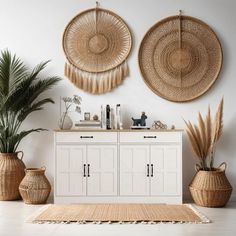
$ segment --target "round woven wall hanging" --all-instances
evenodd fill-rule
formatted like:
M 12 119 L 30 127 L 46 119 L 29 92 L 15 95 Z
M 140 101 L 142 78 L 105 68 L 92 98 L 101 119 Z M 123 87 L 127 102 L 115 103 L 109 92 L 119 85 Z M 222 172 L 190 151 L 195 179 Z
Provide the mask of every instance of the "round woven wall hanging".
M 69 23 L 65 29 L 63 36 L 63 49 L 68 61 L 65 65 L 65 75 L 78 87 L 88 92 L 98 94 L 107 92 L 118 86 L 128 74 L 128 66 L 126 60 L 130 52 L 132 45 L 132 39 L 130 31 L 125 22 L 116 14 L 110 11 L 96 7 L 83 12 L 74 17 Z
M 158 95 L 168 100 L 176 102 L 184 102 L 192 100 L 204 94 L 213 84 L 217 78 L 222 66 L 222 49 L 219 41 L 213 30 L 205 23 L 195 18 L 187 16 L 180 15 L 182 14 L 166 18 L 157 23 L 147 32 L 142 41 L 140 46 L 138 60 L 139 58 L 139 65 L 142 76 L 145 82 L 152 91 Z

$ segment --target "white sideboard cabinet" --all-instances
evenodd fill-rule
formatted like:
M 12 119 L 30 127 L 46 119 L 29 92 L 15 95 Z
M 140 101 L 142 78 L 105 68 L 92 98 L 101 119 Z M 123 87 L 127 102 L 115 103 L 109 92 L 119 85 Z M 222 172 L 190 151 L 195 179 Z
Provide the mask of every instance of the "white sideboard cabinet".
M 125 202 L 130 203 L 134 202 L 151 203 L 182 203 L 182 131 L 178 130 L 170 131 L 160 131 L 154 130 L 146 131 L 138 130 L 82 131 L 78 130 L 66 131 L 55 131 L 55 153 L 54 202 L 58 203 L 111 202 Z

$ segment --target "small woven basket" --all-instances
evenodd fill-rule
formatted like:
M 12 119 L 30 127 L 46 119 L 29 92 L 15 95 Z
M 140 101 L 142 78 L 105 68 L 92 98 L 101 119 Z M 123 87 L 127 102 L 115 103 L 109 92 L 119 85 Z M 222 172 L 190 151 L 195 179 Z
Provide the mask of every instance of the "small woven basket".
M 190 192 L 194 201 L 197 205 L 208 207 L 221 207 L 225 206 L 230 198 L 232 191 L 232 187 L 227 178 L 225 174 L 226 164 L 227 163 L 222 163 L 218 168 L 212 171 L 205 171 L 197 169 L 197 172 L 189 187 Z
M 45 175 L 45 171 L 46 169 L 47 168 L 43 167 L 41 168 L 26 168 L 25 171 L 26 174 L 24 178 L 20 184 L 19 189 L 21 195 L 24 202 L 24 203 L 29 204 L 45 204 L 49 196 L 51 190 L 51 186 L 48 180 Z

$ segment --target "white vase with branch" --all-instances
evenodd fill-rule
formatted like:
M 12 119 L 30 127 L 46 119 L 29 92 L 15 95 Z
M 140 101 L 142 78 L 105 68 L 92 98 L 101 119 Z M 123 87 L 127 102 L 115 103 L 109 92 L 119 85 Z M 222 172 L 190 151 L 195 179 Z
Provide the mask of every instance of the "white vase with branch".
M 69 129 L 71 129 L 73 125 L 73 122 L 69 115 L 69 112 L 73 111 L 71 109 L 73 105 L 75 107 L 74 110 L 74 111 L 78 113 L 81 113 L 81 106 L 80 108 L 81 102 L 82 100 L 80 96 L 76 95 L 73 95 L 73 97 L 63 97 L 59 100 L 62 101 L 63 101 L 65 110 L 62 114 L 61 110 L 60 108 L 61 119 L 60 117 L 59 124 L 59 128 L 64 130 Z M 60 107 L 61 109 L 61 104 L 60 103 Z
M 200 112 L 198 114 L 198 126 L 193 124 L 189 121 L 185 121 L 186 127 L 186 131 L 190 141 L 193 150 L 195 154 L 199 161 L 199 164 L 196 165 L 198 170 L 199 169 L 207 171 L 211 171 L 215 169 L 214 165 L 214 161 L 217 143 L 222 134 L 223 126 L 223 97 L 219 104 L 214 120 L 212 122 L 210 107 L 208 107 L 208 111 L 204 120 Z

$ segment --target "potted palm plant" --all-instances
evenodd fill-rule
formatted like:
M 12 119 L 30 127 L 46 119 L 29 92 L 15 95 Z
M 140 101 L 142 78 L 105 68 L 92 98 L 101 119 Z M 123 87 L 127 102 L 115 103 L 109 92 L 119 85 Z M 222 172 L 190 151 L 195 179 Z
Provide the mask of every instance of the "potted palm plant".
M 226 164 L 224 161 L 219 167 L 214 167 L 214 161 L 217 143 L 222 134 L 223 126 L 223 98 L 222 98 L 219 105 L 215 116 L 214 121 L 212 121 L 210 107 L 208 108 L 208 112 L 204 121 L 202 115 L 198 112 L 198 125 L 193 125 L 190 121 L 186 122 L 186 131 L 190 141 L 193 150 L 199 162 L 195 167 L 196 173 L 192 181 L 189 186 L 189 190 L 195 203 L 202 206 L 213 207 L 221 207 L 225 205 L 228 201 L 230 197 L 232 192 L 232 188 L 225 174 Z
M 23 156 L 23 151 L 17 151 L 19 145 L 22 139 L 31 133 L 42 131 L 46 129 L 39 128 L 27 130 L 21 130 L 21 125 L 29 115 L 33 112 L 41 110 L 46 103 L 54 103 L 51 98 L 38 98 L 42 93 L 49 89 L 61 79 L 54 76 L 43 79 L 39 79 L 39 74 L 47 65 L 48 61 L 40 64 L 30 71 L 21 60 L 14 55 L 13 55 L 7 50 L 1 52 L 0 59 L 0 200 L 15 200 L 20 198 L 19 189 L 18 191 L 19 185 L 25 174 L 24 172 L 25 166 L 22 160 Z

